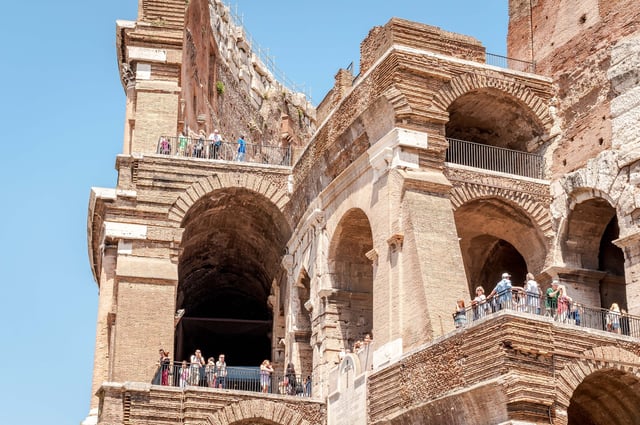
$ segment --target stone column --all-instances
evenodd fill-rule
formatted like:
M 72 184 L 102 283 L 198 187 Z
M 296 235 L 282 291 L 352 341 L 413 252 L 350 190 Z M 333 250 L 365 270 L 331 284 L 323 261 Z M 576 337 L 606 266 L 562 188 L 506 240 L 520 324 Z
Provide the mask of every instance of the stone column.
M 614 241 L 614 244 L 623 250 L 625 258 L 625 272 L 626 294 L 626 298 L 629 314 L 634 315 L 640 315 L 640 232 L 638 232 Z

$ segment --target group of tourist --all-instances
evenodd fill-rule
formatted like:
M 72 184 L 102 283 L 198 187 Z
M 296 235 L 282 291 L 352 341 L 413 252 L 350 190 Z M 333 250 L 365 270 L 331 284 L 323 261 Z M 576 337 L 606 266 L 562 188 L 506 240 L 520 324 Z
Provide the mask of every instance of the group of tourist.
M 190 361 L 185 360 L 173 367 L 168 351 L 159 349 L 159 379 L 153 383 L 167 386 L 174 385 L 183 388 L 190 386 L 195 386 L 224 389 L 228 389 L 228 370 L 224 354 L 220 354 L 216 362 L 212 356 L 206 360 L 198 348 L 190 357 Z M 274 371 L 273 364 L 266 358 L 259 367 L 259 375 L 260 391 L 267 393 L 277 390 L 280 394 L 311 396 L 311 375 L 302 381 L 297 375 L 293 363 L 288 363 L 284 376 L 277 380 L 277 387 L 272 387 L 272 382 Z M 251 379 L 249 374 L 238 379 Z M 233 389 L 233 381 L 230 385 Z
M 223 158 L 221 154 L 221 150 L 223 139 L 218 129 L 216 129 L 207 136 L 202 130 L 197 134 L 189 134 L 188 127 L 184 131 L 180 132 L 176 139 L 177 144 L 175 152 L 175 155 L 188 157 L 212 159 L 232 159 L 230 158 Z M 245 159 L 247 145 L 244 135 L 241 135 L 236 142 L 235 154 L 233 159 L 237 161 L 244 161 Z M 158 153 L 166 155 L 170 155 L 172 152 L 171 142 L 169 138 L 165 137 L 161 137 L 158 147 Z
M 523 287 L 513 286 L 511 280 L 511 275 L 506 271 L 487 297 L 482 286 L 475 287 L 476 296 L 471 302 L 470 312 L 474 321 L 479 319 L 490 313 L 504 309 L 508 309 L 541 315 L 541 299 L 544 298 L 545 315 L 564 323 L 570 323 L 581 326 L 581 311 L 579 304 L 569 296 L 566 286 L 561 284 L 557 279 L 553 280 L 550 287 L 543 293 L 532 273 L 527 273 Z M 617 333 L 621 333 L 621 318 L 627 313 L 620 309 L 617 303 L 613 303 L 605 317 L 606 330 Z M 467 314 L 468 310 L 463 299 L 458 299 L 453 314 L 454 325 L 457 329 L 467 324 Z
M 224 354 L 220 354 L 216 362 L 212 356 L 207 361 L 202 355 L 201 350 L 197 349 L 190 357 L 190 363 L 185 360 L 182 361 L 180 367 L 173 371 L 176 376 L 171 378 L 179 387 L 184 388 L 188 385 L 199 386 L 207 386 L 213 388 L 226 388 L 227 368 Z M 170 385 L 171 367 L 171 361 L 168 350 L 159 349 L 160 359 L 160 385 Z

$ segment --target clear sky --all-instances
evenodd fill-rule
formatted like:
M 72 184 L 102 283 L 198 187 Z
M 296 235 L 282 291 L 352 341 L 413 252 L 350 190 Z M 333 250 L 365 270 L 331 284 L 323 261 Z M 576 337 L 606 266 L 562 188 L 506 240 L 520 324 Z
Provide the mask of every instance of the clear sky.
M 4 153 L 1 157 L 0 262 L 3 307 L 0 328 L 0 424 L 79 424 L 88 413 L 92 373 L 98 288 L 91 275 L 87 252 L 86 230 L 88 199 L 91 186 L 116 187 L 115 155 L 121 153 L 125 99 L 118 75 L 115 47 L 115 20 L 136 20 L 137 0 L 80 1 L 76 0 L 54 1 L 4 1 L 1 34 L 3 42 L 0 65 L 0 122 L 4 131 Z M 332 86 L 337 70 L 359 62 L 359 44 L 373 26 L 382 25 L 394 16 L 414 20 L 478 38 L 491 53 L 505 55 L 508 0 L 396 0 L 288 1 L 234 0 L 239 14 L 252 37 L 274 57 L 278 68 L 292 80 L 307 87 L 316 105 Z M 156 348 L 149 355 L 149 362 L 156 362 Z

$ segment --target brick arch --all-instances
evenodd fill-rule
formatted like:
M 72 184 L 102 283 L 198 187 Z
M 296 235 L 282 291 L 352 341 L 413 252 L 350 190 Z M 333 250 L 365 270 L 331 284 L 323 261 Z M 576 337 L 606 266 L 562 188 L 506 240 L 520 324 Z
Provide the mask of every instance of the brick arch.
M 553 119 L 551 115 L 546 101 L 537 95 L 527 87 L 519 83 L 486 75 L 480 75 L 472 73 L 467 73 L 455 77 L 450 81 L 438 92 L 434 95 L 433 105 L 436 110 L 441 113 L 445 113 L 451 104 L 458 98 L 464 94 L 476 89 L 491 88 L 496 89 L 508 94 L 519 100 L 531 110 L 545 128 L 551 126 Z
M 283 178 L 283 185 L 279 185 L 272 182 L 260 175 L 256 175 L 251 173 L 235 173 L 231 174 L 216 174 L 204 177 L 197 180 L 193 183 L 180 195 L 169 209 L 168 219 L 181 224 L 188 210 L 201 198 L 212 191 L 226 188 L 239 187 L 248 189 L 263 195 L 273 203 L 276 207 L 282 211 L 284 207 L 288 202 L 290 198 L 286 188 L 286 183 Z
M 245 425 L 253 424 L 257 421 L 262 424 L 269 425 L 310 425 L 313 423 L 306 419 L 299 413 L 284 403 L 265 400 L 244 400 L 227 406 L 214 413 L 207 417 L 207 424 L 214 425 Z
M 576 388 L 583 382 L 585 378 L 595 372 L 605 369 L 618 369 L 635 375 L 640 377 L 640 356 L 618 347 L 610 346 L 598 347 L 586 351 L 581 354 L 581 358 L 577 359 L 565 366 L 557 376 L 556 381 L 556 404 L 558 408 L 566 412 L 569 407 L 570 401 Z
M 453 187 L 450 192 L 450 197 L 454 211 L 463 205 L 472 201 L 491 198 L 498 198 L 513 206 L 525 212 L 535 226 L 541 231 L 545 238 L 549 239 L 553 236 L 552 222 L 552 218 L 547 204 L 537 196 L 521 191 L 515 191 L 510 189 L 499 187 L 498 183 L 494 184 L 490 181 L 484 181 L 484 184 L 478 184 L 467 182 L 462 182 Z
M 617 165 L 617 159 L 614 153 L 605 155 L 601 155 L 597 158 L 589 162 L 588 166 L 564 176 L 559 180 L 561 192 L 556 194 L 554 201 L 554 207 L 558 210 L 572 211 L 576 205 L 589 200 L 599 198 L 604 199 L 616 210 L 622 238 L 623 230 L 629 230 L 635 227 L 631 219 L 631 214 L 636 207 L 636 203 L 627 201 L 635 198 L 635 185 L 629 183 L 628 169 L 619 169 Z M 565 223 L 561 223 L 560 228 L 564 227 Z

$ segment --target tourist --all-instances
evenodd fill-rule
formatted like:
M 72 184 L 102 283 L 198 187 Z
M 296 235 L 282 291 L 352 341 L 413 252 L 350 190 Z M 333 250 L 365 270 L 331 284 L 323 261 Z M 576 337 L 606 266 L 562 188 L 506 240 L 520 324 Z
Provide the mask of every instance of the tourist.
M 296 379 L 296 372 L 293 363 L 288 363 L 285 374 L 285 378 L 287 391 L 287 394 L 291 395 L 295 395 L 296 391 L 297 384 Z
M 370 333 L 366 333 L 364 337 L 363 341 L 365 348 L 368 348 L 372 341 L 372 338 Z
M 246 149 L 246 143 L 243 135 L 241 135 L 237 142 L 238 143 L 237 156 L 237 161 L 244 161 L 245 157 Z
M 218 388 L 222 389 L 226 389 L 227 366 L 225 360 L 225 354 L 220 354 L 217 362 L 216 363 L 216 376 L 217 380 Z
M 465 304 L 463 299 L 459 299 L 456 304 L 456 308 L 453 314 L 454 322 L 456 328 L 459 328 L 465 325 L 467 321 L 466 318 L 466 311 Z
M 606 322 L 607 330 L 611 332 L 619 334 L 621 333 L 620 328 L 620 323 L 621 311 L 618 304 L 614 302 L 611 306 L 606 316 Z
M 550 316 L 555 318 L 556 313 L 558 305 L 557 301 L 560 293 L 559 288 L 559 282 L 556 278 L 552 282 L 551 287 L 546 290 L 545 306 L 546 310 L 545 315 Z
M 308 375 L 305 380 L 304 383 L 304 396 L 307 397 L 311 397 L 312 385 L 312 380 L 310 375 Z
M 168 352 L 161 348 L 159 351 L 159 355 L 160 357 L 159 362 L 161 370 L 161 385 L 165 386 L 169 385 L 169 372 L 171 360 L 169 356 L 169 352 Z
M 194 150 L 194 156 L 197 158 L 203 158 L 204 156 L 205 140 L 205 134 L 203 130 L 201 130 L 198 135 L 198 138 L 195 145 Z
M 526 296 L 526 303 L 528 313 L 540 314 L 540 300 L 541 292 L 537 282 L 534 277 L 533 273 L 526 273 L 526 280 L 524 289 Z
M 496 285 L 492 291 L 487 298 L 491 299 L 495 296 L 498 296 L 495 300 L 498 310 L 508 308 L 512 298 L 512 284 L 510 279 L 511 275 L 506 272 L 502 274 L 501 279 Z
M 221 136 L 218 129 L 215 129 L 213 133 L 210 134 L 208 138 L 209 140 L 209 158 L 218 159 L 219 157 L 219 152 L 222 140 Z
M 180 132 L 178 138 L 178 149 L 176 154 L 180 156 L 186 156 L 187 149 L 188 145 L 188 138 L 182 133 L 184 132 Z
M 269 393 L 269 388 L 271 381 L 271 375 L 274 371 L 270 361 L 265 359 L 260 366 L 260 382 L 263 393 Z
M 486 297 L 484 291 L 484 289 L 481 285 L 475 288 L 476 296 L 472 301 L 473 314 L 474 320 L 478 320 L 480 318 L 484 317 L 489 312 L 490 306 L 486 301 Z
M 207 363 L 205 367 L 205 372 L 207 383 L 209 388 L 215 388 L 216 384 L 215 369 L 215 362 L 213 357 L 210 357 L 207 361 Z
M 189 367 L 187 365 L 187 361 L 183 360 L 180 368 L 178 374 L 179 372 L 179 384 L 180 388 L 185 388 L 187 385 L 189 381 L 189 377 L 190 371 Z
M 573 301 L 571 297 L 569 296 L 565 285 L 559 285 L 558 291 L 557 306 L 557 319 L 562 322 L 566 322 L 567 318 L 569 312 Z
M 160 140 L 159 147 L 159 153 L 165 155 L 169 155 L 170 153 L 171 147 L 170 149 L 170 144 L 167 138 L 163 136 Z
M 199 385 L 201 379 L 204 379 L 204 370 L 200 371 L 205 367 L 205 360 L 201 353 L 200 349 L 196 349 L 194 354 L 190 358 L 191 365 L 190 366 L 190 385 Z

